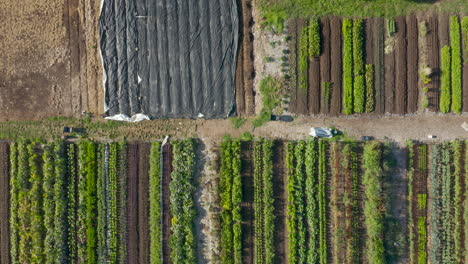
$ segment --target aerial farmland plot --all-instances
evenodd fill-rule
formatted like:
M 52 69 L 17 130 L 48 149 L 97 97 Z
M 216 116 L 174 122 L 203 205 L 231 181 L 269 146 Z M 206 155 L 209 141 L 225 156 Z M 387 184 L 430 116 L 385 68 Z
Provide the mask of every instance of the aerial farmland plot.
M 468 2 L 461 0 L 420 1 L 392 0 L 182 0 L 24 1 L 0 0 L 0 264 L 21 263 L 222 263 L 351 264 L 398 263 L 417 264 L 468 263 Z

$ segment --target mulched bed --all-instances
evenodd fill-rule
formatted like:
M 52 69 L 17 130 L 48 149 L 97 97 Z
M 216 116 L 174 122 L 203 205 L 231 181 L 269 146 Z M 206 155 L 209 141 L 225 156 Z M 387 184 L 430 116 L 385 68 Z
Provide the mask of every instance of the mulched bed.
M 407 25 L 407 105 L 406 105 L 408 113 L 413 113 L 417 111 L 418 105 L 418 79 L 419 75 L 418 70 L 418 22 L 416 17 L 414 14 L 407 17 L 406 21 Z
M 406 29 L 406 17 L 396 17 L 396 25 L 397 29 L 396 36 L 395 63 L 395 68 L 396 72 L 395 79 L 395 98 L 394 113 L 399 114 L 405 114 L 406 112 L 407 87 L 406 83 L 407 79 L 407 52 Z
M 337 17 L 330 17 L 330 26 L 331 32 L 330 37 L 331 41 L 330 45 L 331 59 L 331 75 L 332 89 L 330 107 L 330 114 L 337 115 L 341 113 L 342 105 L 342 97 L 341 95 L 342 85 L 342 31 L 341 18 Z

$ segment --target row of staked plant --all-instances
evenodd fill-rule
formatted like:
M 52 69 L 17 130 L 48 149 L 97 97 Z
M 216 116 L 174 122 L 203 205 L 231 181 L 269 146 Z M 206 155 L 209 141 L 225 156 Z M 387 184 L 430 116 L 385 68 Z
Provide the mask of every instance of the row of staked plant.
M 116 263 L 125 257 L 125 251 L 120 251 L 120 244 L 123 239 L 121 231 L 125 224 L 119 216 L 125 206 L 125 194 L 121 190 L 122 184 L 119 180 L 126 170 L 125 163 L 120 161 L 125 155 L 126 143 L 97 144 L 90 141 L 81 141 L 77 145 L 60 141 L 49 143 L 22 140 L 11 144 L 11 214 L 10 223 L 11 259 L 12 263 L 66 263 L 70 262 L 105 263 Z
M 373 112 L 375 105 L 374 70 L 374 65 L 371 64 L 365 65 L 365 56 L 364 52 L 365 48 L 364 43 L 364 20 L 360 19 L 345 19 L 343 22 L 343 34 L 344 38 L 343 49 L 343 99 L 344 113 L 348 115 L 355 113 Z
M 327 263 L 328 259 L 327 236 L 327 199 L 326 195 L 327 165 L 327 155 L 328 143 L 325 141 L 319 141 L 311 139 L 306 141 L 289 142 L 287 146 L 287 155 L 288 183 L 287 187 L 288 197 L 288 203 L 287 207 L 288 215 L 287 221 L 289 241 L 289 259 L 290 263 Z
M 444 46 L 441 51 L 441 69 L 442 73 L 441 80 L 441 87 L 440 108 L 441 112 L 446 113 L 451 112 L 460 113 L 462 112 L 463 92 L 463 82 L 462 78 L 463 64 L 462 31 L 464 35 L 468 35 L 468 17 L 465 17 L 462 22 L 462 27 L 460 24 L 460 20 L 458 16 L 451 16 L 450 21 L 450 46 L 448 45 Z
M 466 250 L 462 245 L 467 241 L 462 241 L 462 234 L 467 227 L 468 214 L 466 213 L 468 204 L 465 199 L 465 204 L 462 203 L 464 194 L 462 187 L 466 182 L 466 176 L 464 184 L 462 181 L 462 172 L 466 170 L 467 161 L 462 159 L 466 157 L 466 143 L 459 141 L 454 141 L 435 145 L 432 146 L 431 157 L 431 166 L 429 190 L 428 196 L 433 197 L 430 201 L 429 206 L 431 225 L 432 226 L 430 235 L 431 245 L 429 252 L 429 260 L 433 263 L 460 263 L 466 260 Z
M 230 138 L 225 138 L 221 146 L 221 162 L 220 177 L 221 215 L 221 263 L 232 264 L 242 263 L 242 224 L 241 203 L 243 199 L 242 190 L 241 165 L 241 144 L 240 140 L 233 140 Z
M 254 246 L 255 250 L 254 259 L 255 263 L 273 264 L 275 260 L 275 244 L 274 240 L 275 224 L 274 204 L 273 183 L 273 142 L 270 140 L 262 140 L 264 139 L 254 142 L 254 209 L 255 213 L 254 218 L 255 243 Z

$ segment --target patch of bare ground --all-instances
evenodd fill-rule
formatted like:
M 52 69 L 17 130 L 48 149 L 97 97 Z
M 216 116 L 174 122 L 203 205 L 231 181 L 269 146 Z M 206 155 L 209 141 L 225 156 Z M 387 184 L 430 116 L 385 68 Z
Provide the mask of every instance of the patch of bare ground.
M 219 263 L 220 259 L 220 210 L 219 181 L 219 166 L 218 168 L 219 151 L 209 139 L 204 139 L 202 143 L 198 144 L 197 150 L 198 154 L 197 157 L 203 157 L 197 160 L 197 171 L 201 172 L 197 178 L 196 203 L 199 213 L 197 222 L 197 228 L 199 235 L 199 263 Z
M 255 114 L 259 114 L 263 106 L 262 100 L 262 96 L 259 89 L 260 82 L 267 76 L 280 77 L 285 76 L 281 69 L 282 62 L 281 57 L 284 56 L 283 51 L 287 49 L 286 32 L 273 32 L 270 30 L 261 26 L 262 18 L 259 8 L 256 3 L 259 1 L 253 1 L 252 14 L 254 24 L 252 28 L 253 38 L 254 62 L 255 75 L 253 84 L 255 97 Z M 267 58 L 271 58 L 273 60 L 267 63 Z

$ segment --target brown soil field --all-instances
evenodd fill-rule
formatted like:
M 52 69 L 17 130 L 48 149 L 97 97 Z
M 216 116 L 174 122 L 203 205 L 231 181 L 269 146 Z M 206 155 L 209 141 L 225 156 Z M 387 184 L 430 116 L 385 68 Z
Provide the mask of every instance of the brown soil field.
M 140 143 L 138 151 L 139 158 L 138 162 L 138 219 L 139 241 L 139 263 L 146 264 L 150 262 L 149 253 L 150 244 L 149 227 L 149 159 L 150 149 L 151 145 L 148 143 Z
M 9 245 L 9 181 L 9 163 L 10 165 L 9 156 L 9 147 L 8 143 L 4 142 L 0 142 L 0 263 L 5 264 L 10 264 L 9 254 L 10 250 Z
M 334 115 L 338 115 L 341 111 L 342 105 L 341 101 L 342 73 L 342 31 L 337 29 L 341 29 L 341 19 L 338 17 L 330 17 L 330 27 L 331 31 L 330 38 L 331 43 L 330 47 L 331 57 L 331 75 L 332 89 L 330 107 L 330 114 Z
M 375 58 L 374 60 L 375 54 L 375 42 L 374 37 L 375 39 L 375 33 L 374 33 L 376 25 L 375 24 L 375 19 L 371 18 L 370 18 L 365 21 L 365 38 L 364 36 L 365 42 L 365 63 L 368 64 L 374 64 L 375 62 Z
M 163 148 L 162 159 L 163 157 L 162 180 L 162 200 L 163 208 L 162 206 L 163 216 L 162 224 L 163 226 L 163 263 L 171 264 L 172 262 L 170 255 L 171 251 L 170 246 L 171 222 L 172 216 L 170 206 L 170 190 L 169 188 L 171 180 L 171 174 L 173 170 L 172 160 L 173 160 L 172 146 L 170 143 L 166 143 Z
M 308 102 L 307 108 L 310 114 L 319 114 L 320 110 L 321 92 L 320 93 L 321 86 L 321 82 L 320 75 L 321 67 L 320 58 L 313 58 L 309 60 L 309 66 L 308 73 L 309 77 Z
M 274 214 L 276 218 L 275 225 L 275 235 L 274 239 L 275 243 L 276 263 L 288 263 L 288 254 L 287 247 L 288 249 L 287 238 L 287 196 L 286 183 L 287 171 L 284 165 L 286 161 L 285 148 L 285 143 L 281 141 L 275 141 L 273 147 L 273 172 L 274 200 L 275 198 L 274 206 L 275 210 Z
M 128 193 L 128 222 L 127 226 L 128 230 L 128 243 L 127 247 L 128 251 L 128 257 L 129 263 L 139 263 L 139 242 L 138 211 L 138 204 L 139 206 L 138 197 L 138 190 L 139 160 L 139 145 L 136 143 L 131 143 L 128 145 L 129 149 L 128 166 L 129 170 Z
M 120 196 L 118 205 L 119 215 L 119 237 L 121 240 L 121 248 L 126 252 L 128 245 L 128 230 L 127 226 L 128 222 L 128 209 L 127 211 L 128 203 L 127 205 L 128 199 L 128 162 L 127 158 L 129 157 L 128 146 L 123 153 L 120 153 L 119 158 L 119 196 Z M 121 263 L 128 263 L 128 254 L 123 255 L 125 256 L 121 256 Z M 127 168 L 127 170 L 121 169 L 122 168 Z
M 395 68 L 396 72 L 395 77 L 395 84 L 394 113 L 399 114 L 406 114 L 407 84 L 407 52 L 406 29 L 406 21 L 405 17 L 396 17 L 396 24 L 397 29 L 396 38 L 395 61 Z
M 385 113 L 385 74 L 384 61 L 385 57 L 384 52 L 384 41 L 385 37 L 384 24 L 384 19 L 380 18 L 374 18 L 373 23 L 375 28 L 374 32 L 375 50 L 375 59 L 374 57 L 375 65 L 375 112 L 381 114 Z
M 83 111 L 91 112 L 97 115 L 103 114 L 104 92 L 101 79 L 102 75 L 99 48 L 98 15 L 100 8 L 100 2 L 88 0 L 78 1 L 70 1 L 28 0 L 19 4 L 15 1 L 0 1 L 0 10 L 0 31 L 2 35 L 0 49 L 0 105 L 0 120 L 36 119 L 60 115 L 65 116 L 80 116 Z
M 428 95 L 429 101 L 429 109 L 434 112 L 438 111 L 439 107 L 440 85 L 440 51 L 439 47 L 438 26 L 438 16 L 435 14 L 430 14 L 428 18 L 428 32 L 427 36 L 428 58 L 428 67 L 432 68 L 432 73 L 430 76 L 432 82 L 428 85 L 429 89 Z
M 320 66 L 321 64 L 320 73 L 320 83 L 321 93 L 320 108 L 320 112 L 328 114 L 330 111 L 330 102 L 325 100 L 323 89 L 324 89 L 323 84 L 325 82 L 331 82 L 331 43 L 330 36 L 331 38 L 330 17 L 325 17 L 320 20 L 322 27 L 322 53 L 320 57 Z
M 242 228 L 243 263 L 250 264 L 254 264 L 254 211 L 253 204 L 254 196 L 253 173 L 254 168 L 253 159 L 253 143 L 249 142 L 242 142 L 241 147 L 241 162 L 242 166 L 241 171 L 243 194 L 243 201 L 241 205 L 241 211 L 243 219 Z
M 417 111 L 418 107 L 418 75 L 419 77 L 418 66 L 418 22 L 416 17 L 414 14 L 406 17 L 407 29 L 407 92 L 407 102 L 406 109 L 408 113 L 413 113 Z

